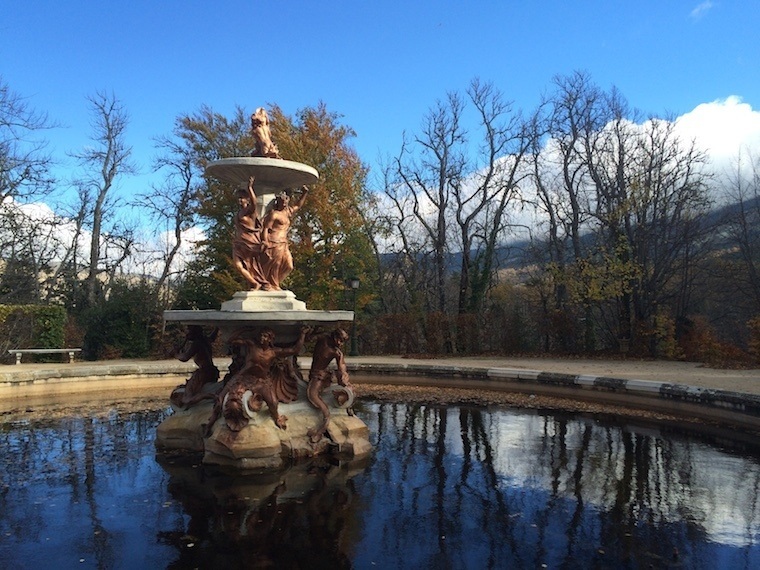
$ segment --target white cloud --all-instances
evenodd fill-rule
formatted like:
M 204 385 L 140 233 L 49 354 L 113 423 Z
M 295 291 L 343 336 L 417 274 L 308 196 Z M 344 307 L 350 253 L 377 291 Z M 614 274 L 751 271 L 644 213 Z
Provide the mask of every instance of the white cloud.
M 15 238 L 5 241 L 9 243 L 30 243 L 39 259 L 45 262 L 58 262 L 63 256 L 66 248 L 72 241 L 75 231 L 75 227 L 73 223 L 57 215 L 48 204 L 42 202 L 28 203 L 18 203 L 11 198 L 7 198 L 0 206 L 0 215 L 3 219 L 3 223 L 0 228 L 0 239 L 6 231 L 15 233 Z
M 163 271 L 166 257 L 176 242 L 174 233 L 168 231 L 153 235 L 145 235 L 134 250 L 130 259 L 126 260 L 122 268 L 123 273 L 137 275 L 150 275 L 156 277 Z M 194 257 L 197 243 L 207 238 L 204 232 L 200 227 L 192 227 L 183 231 L 181 236 L 182 242 L 179 250 L 174 257 L 171 267 L 171 272 L 180 272 Z
M 20 203 L 8 198 L 0 204 L 0 222 L 0 242 L 13 243 L 20 241 L 17 234 L 15 239 L 9 237 L 11 231 L 15 233 L 13 224 L 28 229 L 22 238 L 31 242 L 36 255 L 40 261 L 55 264 L 61 261 L 74 238 L 76 230 L 74 223 L 56 214 L 52 208 L 44 202 Z M 174 232 L 151 233 L 149 228 L 142 228 L 145 235 L 138 237 L 138 244 L 133 248 L 131 256 L 122 264 L 121 271 L 128 274 L 158 276 L 162 270 L 165 257 L 175 243 Z M 195 248 L 198 242 L 206 238 L 204 231 L 198 227 L 192 227 L 182 232 L 182 244 L 172 263 L 172 272 L 181 271 L 195 256 Z M 107 247 L 105 236 L 102 245 L 103 262 L 107 264 L 112 262 L 122 254 L 118 249 Z M 91 234 L 88 230 L 82 229 L 78 239 L 78 250 L 81 255 L 89 251 Z
M 690 18 L 695 20 L 700 19 L 715 5 L 710 0 L 706 0 L 697 5 L 690 13 Z
M 740 97 L 732 95 L 724 99 L 698 105 L 695 109 L 679 117 L 676 121 L 677 133 L 685 140 L 695 140 L 698 146 L 708 154 L 713 170 L 719 174 L 730 168 L 740 153 L 750 152 L 755 154 L 760 153 L 760 111 L 754 110 L 749 104 L 742 102 Z

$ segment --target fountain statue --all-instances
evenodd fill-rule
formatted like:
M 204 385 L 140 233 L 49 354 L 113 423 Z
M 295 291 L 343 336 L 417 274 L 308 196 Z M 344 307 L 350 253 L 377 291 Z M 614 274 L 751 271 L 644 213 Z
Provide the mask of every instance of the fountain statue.
M 235 235 L 232 242 L 232 263 L 247 283 L 248 290 L 237 292 L 217 310 L 165 310 L 164 320 L 188 325 L 186 340 L 177 357 L 184 361 L 193 358 L 198 368 L 186 382 L 174 389 L 169 400 L 175 412 L 158 426 L 155 445 L 161 449 L 203 451 L 203 463 L 258 470 L 282 467 L 288 460 L 330 453 L 351 459 L 365 457 L 371 452 L 367 426 L 351 412 L 354 396 L 341 349 L 348 336 L 339 325 L 353 320 L 354 312 L 310 310 L 281 284 L 294 267 L 287 236 L 293 219 L 306 200 L 309 185 L 319 180 L 318 171 L 307 165 L 282 159 L 272 140 L 266 111 L 261 107 L 251 116 L 251 132 L 256 142 L 252 156 L 221 159 L 207 165 L 206 173 L 235 187 L 239 210 L 234 215 Z M 219 334 L 233 358 L 222 381 L 212 361 L 211 344 Z M 296 359 L 312 336 L 316 341 L 308 382 L 304 379 Z M 332 332 L 315 332 L 332 325 Z M 290 193 L 299 188 L 299 196 L 292 198 Z M 214 332 L 203 333 L 203 326 Z

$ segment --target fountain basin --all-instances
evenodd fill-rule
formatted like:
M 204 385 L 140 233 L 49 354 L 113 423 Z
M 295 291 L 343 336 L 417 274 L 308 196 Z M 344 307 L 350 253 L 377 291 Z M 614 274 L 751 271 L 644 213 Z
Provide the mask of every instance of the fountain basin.
M 292 189 L 316 183 L 319 179 L 317 170 L 307 165 L 292 161 L 280 159 L 256 157 L 234 157 L 222 159 L 209 163 L 206 168 L 207 174 L 221 181 L 237 186 L 247 186 L 250 176 L 255 176 L 255 191 L 257 195 L 275 193 L 284 189 Z
M 305 164 L 282 159 L 255 157 L 234 157 L 217 160 L 211 163 L 206 168 L 206 174 L 215 178 L 236 188 L 246 188 L 252 175 L 255 179 L 254 190 L 257 197 L 259 216 L 263 216 L 268 206 L 278 192 L 294 189 L 314 184 L 320 179 L 317 170 Z
M 240 567 L 256 563 L 282 567 L 389 567 L 398 568 L 461 567 L 613 567 L 756 568 L 760 560 L 760 517 L 757 506 L 760 457 L 757 444 L 741 445 L 726 437 L 713 438 L 696 431 L 612 417 L 516 410 L 501 406 L 430 405 L 404 397 L 393 401 L 364 400 L 356 412 L 368 423 L 376 449 L 372 460 L 338 464 L 322 460 L 301 461 L 289 469 L 252 476 L 227 475 L 226 470 L 201 465 L 199 457 L 154 454 L 152 432 L 164 416 L 162 394 L 153 406 L 140 402 L 130 409 L 120 401 L 126 394 L 117 392 L 98 403 L 79 398 L 69 409 L 48 413 L 41 408 L 4 418 L 0 450 L 6 464 L 0 489 L 1 567 L 36 567 L 55 559 L 59 567 Z

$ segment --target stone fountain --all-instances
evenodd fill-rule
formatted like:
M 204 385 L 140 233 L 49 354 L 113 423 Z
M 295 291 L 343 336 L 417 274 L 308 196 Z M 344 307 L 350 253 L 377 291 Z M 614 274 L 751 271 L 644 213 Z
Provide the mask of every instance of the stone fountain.
M 185 342 L 178 355 L 182 361 L 194 360 L 198 367 L 189 379 L 171 393 L 170 400 L 175 412 L 157 427 L 156 444 L 159 449 L 204 452 L 203 462 L 246 470 L 276 469 L 295 459 L 330 453 L 350 459 L 359 459 L 371 453 L 367 426 L 351 412 L 354 394 L 347 372 L 342 349 L 348 336 L 339 325 L 353 321 L 354 312 L 311 310 L 291 292 L 280 285 L 294 267 L 287 240 L 291 221 L 306 199 L 309 185 L 319 181 L 318 171 L 307 165 L 282 159 L 269 134 L 267 114 L 261 107 L 252 116 L 252 133 L 257 143 L 252 156 L 222 159 L 208 164 L 205 173 L 235 188 L 240 209 L 234 216 L 236 234 L 232 244 L 233 263 L 249 285 L 249 290 L 237 292 L 217 310 L 177 310 L 164 312 L 164 320 L 188 325 Z M 213 361 L 211 344 L 219 335 L 233 359 L 223 379 Z M 311 367 L 305 380 L 296 359 L 312 336 L 315 340 Z M 301 193 L 291 201 L 290 194 L 298 187 Z M 333 327 L 317 336 L 313 330 Z

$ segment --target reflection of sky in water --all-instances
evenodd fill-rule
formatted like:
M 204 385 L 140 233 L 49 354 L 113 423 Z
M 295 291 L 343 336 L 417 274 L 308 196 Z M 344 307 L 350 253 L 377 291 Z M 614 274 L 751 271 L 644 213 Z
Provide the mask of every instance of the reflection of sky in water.
M 544 416 L 527 412 L 487 412 L 470 409 L 411 406 L 369 406 L 370 432 L 382 434 L 372 442 L 379 447 L 374 466 L 355 480 L 359 496 L 372 498 L 363 522 L 365 539 L 356 550 L 363 566 L 397 553 L 392 563 L 425 567 L 440 561 L 441 554 L 456 567 L 487 567 L 500 564 L 528 567 L 594 564 L 651 565 L 683 564 L 689 567 L 751 567 L 760 562 L 760 508 L 756 502 L 760 484 L 760 466 L 756 456 L 740 457 L 693 437 L 651 429 L 628 427 L 560 414 Z M 399 447 L 401 456 L 383 453 L 384 446 Z M 385 483 L 403 480 L 405 485 Z
M 581 492 L 584 502 L 604 510 L 613 510 L 616 501 L 625 500 L 636 510 L 648 509 L 655 515 L 669 521 L 678 521 L 685 516 L 702 525 L 710 540 L 740 546 L 754 543 L 760 531 L 760 507 L 755 500 L 760 481 L 760 469 L 757 464 L 681 438 L 667 437 L 656 430 L 639 428 L 629 432 L 602 426 L 592 420 L 567 422 L 559 420 L 548 422 L 543 417 L 526 415 L 517 416 L 493 415 L 488 437 L 495 442 L 494 470 L 517 486 L 529 485 L 554 491 L 570 498 L 576 493 L 577 468 L 582 476 Z M 617 483 L 627 475 L 638 485 L 630 489 L 627 496 L 619 496 Z M 455 450 L 462 442 L 450 429 L 447 437 Z M 556 467 L 564 463 L 574 464 L 572 472 L 569 467 L 556 477 Z M 535 461 L 538 449 L 543 460 Z M 626 444 L 633 453 L 633 457 L 626 453 Z M 647 499 L 644 506 L 638 498 Z
M 264 480 L 220 477 L 197 465 L 156 460 L 153 444 L 159 411 L 99 418 L 48 420 L 32 423 L 0 424 L 0 567 L 29 567 L 44 564 L 56 567 L 156 568 L 168 566 L 231 567 L 253 559 L 289 568 L 313 559 L 339 567 L 470 568 L 507 567 L 658 567 L 751 568 L 760 566 L 760 462 L 757 449 L 740 451 L 738 444 L 712 443 L 705 437 L 664 428 L 644 428 L 556 413 L 548 415 L 510 410 L 365 403 L 356 411 L 369 425 L 376 451 L 369 462 L 351 470 L 322 464 Z
M 157 466 L 151 447 L 160 413 L 137 414 L 123 418 L 54 420 L 26 425 L 4 426 L 0 432 L 0 455 L 4 464 L 1 477 L 2 496 L 0 500 L 0 567 L 36 567 L 33 561 L 58 568 L 81 567 L 162 567 L 171 553 L 171 548 L 143 548 L 146 521 L 156 522 L 182 516 L 165 508 L 167 478 Z

